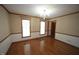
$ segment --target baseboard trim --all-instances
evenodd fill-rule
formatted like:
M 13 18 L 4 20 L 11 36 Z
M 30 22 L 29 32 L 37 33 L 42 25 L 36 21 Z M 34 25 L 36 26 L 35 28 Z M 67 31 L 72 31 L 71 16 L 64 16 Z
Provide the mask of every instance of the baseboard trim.
M 4 54 L 7 55 L 9 50 L 10 50 L 10 46 L 11 47 L 13 43 L 12 42 L 8 49 L 6 53 Z
M 46 37 L 48 36 L 44 36 L 42 37 L 33 38 L 25 40 L 24 40 L 13 42 L 12 41 L 12 45 L 13 43 L 17 43 L 26 41 L 33 40 Z
M 57 39 L 56 40 L 66 44 L 79 49 L 79 47 L 77 47 L 73 45 L 67 43 L 63 41 L 61 41 Z
M 8 34 L 5 38 L 0 41 L 0 43 L 1 43 L 8 38 L 11 34 Z
M 57 33 L 67 35 L 72 36 L 79 37 L 79 36 L 71 34 L 64 33 L 58 32 L 54 32 Z
M 55 33 L 55 39 L 59 40 L 60 41 L 64 42 L 68 44 L 79 48 L 79 37 L 77 36 L 78 37 L 75 36 L 67 35 L 60 33 Z

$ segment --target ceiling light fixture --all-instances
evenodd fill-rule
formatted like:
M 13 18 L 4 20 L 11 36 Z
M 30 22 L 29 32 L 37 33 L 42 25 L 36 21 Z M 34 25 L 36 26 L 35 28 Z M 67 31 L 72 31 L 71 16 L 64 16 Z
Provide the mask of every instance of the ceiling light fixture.
M 43 20 L 44 20 L 49 17 L 50 17 L 51 13 L 52 13 L 52 9 L 48 7 L 44 6 L 39 6 L 39 8 L 38 6 L 36 10 L 38 14 L 42 19 Z
M 43 21 L 44 20 L 49 16 L 49 12 L 48 9 L 44 9 L 41 11 L 41 16 Z
M 46 10 L 44 8 L 43 12 L 43 16 L 42 14 L 44 21 L 46 17 Z

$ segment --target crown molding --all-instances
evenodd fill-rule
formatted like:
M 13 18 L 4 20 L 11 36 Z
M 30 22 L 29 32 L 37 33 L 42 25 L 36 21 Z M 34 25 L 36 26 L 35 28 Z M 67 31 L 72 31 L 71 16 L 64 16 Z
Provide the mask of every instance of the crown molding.
M 62 17 L 70 15 L 79 13 L 79 11 L 75 11 L 77 12 L 70 13 L 63 15 L 51 18 L 49 18 L 49 20 Z
M 31 16 L 29 17 L 41 18 L 41 17 L 28 15 L 22 14 L 11 12 L 2 4 L 0 4 L 0 6 L 2 6 L 8 13 L 18 15 Z M 49 20 L 62 17 L 70 15 L 79 13 L 79 11 L 75 11 L 77 12 L 74 12 L 63 15 L 51 18 L 45 18 Z
M 0 4 L 0 6 L 1 6 L 9 13 L 11 12 L 2 4 Z

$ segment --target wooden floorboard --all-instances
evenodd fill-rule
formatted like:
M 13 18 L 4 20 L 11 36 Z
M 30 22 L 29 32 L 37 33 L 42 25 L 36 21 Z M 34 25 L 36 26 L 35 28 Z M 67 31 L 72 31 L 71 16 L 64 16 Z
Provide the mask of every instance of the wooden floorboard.
M 27 53 L 31 53 L 29 55 L 78 55 L 79 53 L 79 48 L 77 48 L 68 44 L 65 43 L 57 40 L 50 37 L 45 37 L 41 38 L 38 38 L 30 40 L 17 42 L 13 43 L 12 44 L 7 53 L 7 55 L 27 55 L 29 54 L 24 54 Z M 25 52 L 25 48 L 24 47 L 25 45 L 29 45 L 30 49 L 29 51 Z M 27 46 L 26 49 L 28 48 Z

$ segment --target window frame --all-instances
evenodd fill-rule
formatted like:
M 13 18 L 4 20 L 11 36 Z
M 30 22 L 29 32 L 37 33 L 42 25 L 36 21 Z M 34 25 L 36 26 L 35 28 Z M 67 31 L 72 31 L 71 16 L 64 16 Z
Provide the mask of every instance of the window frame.
M 23 29 L 22 20 L 26 20 L 27 19 L 22 19 L 21 21 L 21 25 L 22 37 L 23 38 L 31 37 L 31 21 L 29 19 L 30 23 L 30 28 L 29 26 L 30 31 L 30 35 L 28 36 L 23 37 Z
M 41 31 L 41 21 L 45 22 L 45 33 L 43 34 L 41 34 L 41 32 L 40 33 L 40 35 L 44 35 L 46 34 L 46 22 L 42 20 L 40 20 L 40 31 Z

